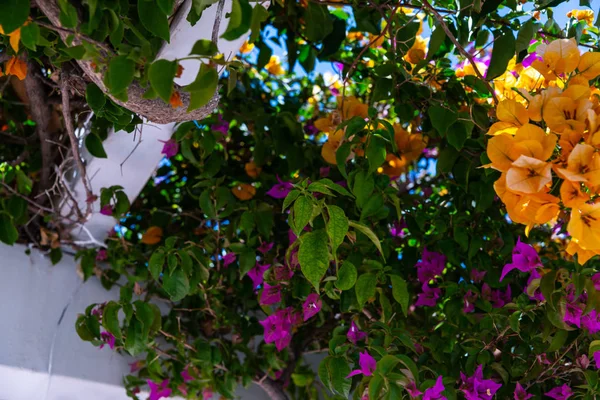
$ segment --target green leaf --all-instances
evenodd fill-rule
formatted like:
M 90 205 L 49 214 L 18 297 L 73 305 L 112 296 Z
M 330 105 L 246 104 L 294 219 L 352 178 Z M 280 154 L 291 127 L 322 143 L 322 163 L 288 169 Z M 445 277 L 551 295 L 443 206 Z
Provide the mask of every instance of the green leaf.
M 1 211 L 0 214 L 0 241 L 9 245 L 13 245 L 18 238 L 18 232 L 16 228 L 13 223 L 11 216 L 7 212 Z
M 184 87 L 185 91 L 190 92 L 190 103 L 187 112 L 200 108 L 208 103 L 215 93 L 218 82 L 218 74 L 216 69 L 203 63 L 194 82 Z
M 359 223 L 353 221 L 349 221 L 349 226 L 355 228 L 369 238 L 375 245 L 379 251 L 381 255 L 385 262 L 385 256 L 384 256 L 380 241 L 371 229 Z
M 436 168 L 438 174 L 445 173 L 450 173 L 459 156 L 459 152 L 453 147 L 448 147 L 440 151 L 438 158 L 438 162 Z
M 127 329 L 127 336 L 124 345 L 124 349 L 132 356 L 136 356 L 146 350 L 145 343 L 143 339 L 143 327 L 141 323 L 136 319 L 131 319 L 131 320 Z
M 177 62 L 163 59 L 155 61 L 150 65 L 148 75 L 151 86 L 164 102 L 169 103 L 173 90 L 173 81 L 177 72 Z
M 98 86 L 94 83 L 90 83 L 86 88 L 86 100 L 91 109 L 96 113 L 98 113 L 105 106 L 106 102 L 106 96 Z
M 327 208 L 329 216 L 329 220 L 327 222 L 327 232 L 331 240 L 332 244 L 332 252 L 335 256 L 337 249 L 342 243 L 348 231 L 349 226 L 348 224 L 348 220 L 343 209 L 337 206 L 333 205 L 329 205 Z
M 555 307 L 552 300 L 552 295 L 555 289 L 555 282 L 557 274 L 557 270 L 552 270 L 545 274 L 541 279 L 540 285 L 540 289 L 546 300 L 549 306 L 553 308 Z
M 30 0 L 0 0 L 0 22 L 5 34 L 11 33 L 24 24 L 29 16 L 30 10 Z
M 61 261 L 63 254 L 61 249 L 60 248 L 50 249 L 50 258 L 52 265 L 56 265 L 57 264 Z
M 189 55 L 212 56 L 218 53 L 218 49 L 216 44 L 210 40 L 206 39 L 199 39 L 194 45 Z
M 359 208 L 362 208 L 366 202 L 370 197 L 374 189 L 374 181 L 373 176 L 369 174 L 365 171 L 360 171 L 355 175 L 353 184 L 352 191 L 356 198 L 356 203 Z
M 386 158 L 386 141 L 382 138 L 376 135 L 372 135 L 370 139 L 369 143 L 365 152 L 366 157 L 369 163 L 369 168 L 368 173 L 371 174 L 374 172 L 382 165 Z
M 251 24 L 251 34 L 248 40 L 250 43 L 254 43 L 259 37 L 262 23 L 267 20 L 270 14 L 261 4 L 257 4 L 253 9 L 252 13 Z
M 238 38 L 244 34 L 250 29 L 252 18 L 252 8 L 249 4 L 248 0 L 232 0 L 232 9 L 229 15 L 229 22 L 226 30 L 221 37 L 226 40 L 232 41 Z
M 356 268 L 352 263 L 348 261 L 344 261 L 344 262 L 338 272 L 338 279 L 334 282 L 336 287 L 341 290 L 348 290 L 352 288 L 355 284 L 357 277 L 357 272 Z
M 80 338 L 84 341 L 90 341 L 94 340 L 94 336 L 90 331 L 87 326 L 86 321 L 87 317 L 84 315 L 79 315 L 76 321 L 75 327 L 76 331 Z
M 368 300 L 375 296 L 377 283 L 377 275 L 370 273 L 365 273 L 360 276 L 356 282 L 355 290 L 359 307 L 361 310 Z
M 318 292 L 320 280 L 325 274 L 329 266 L 329 253 L 327 245 L 328 241 L 327 233 L 323 230 L 315 230 L 300 237 L 301 242 L 298 254 L 298 259 L 304 276 L 311 282 Z
M 115 94 L 124 92 L 133 81 L 135 70 L 135 63 L 124 55 L 122 55 L 112 58 L 109 64 L 105 79 L 107 85 L 112 93 Z M 146 2 L 143 0 L 138 0 L 141 2 Z
M 107 158 L 107 155 L 103 147 L 102 141 L 98 135 L 94 133 L 91 133 L 86 136 L 85 141 L 85 145 L 90 154 L 98 158 Z
M 17 169 L 19 170 L 16 170 L 16 174 L 17 188 L 18 192 L 24 195 L 28 195 L 31 193 L 33 186 L 33 182 L 21 169 Z
M 334 182 L 327 178 L 325 178 L 318 181 L 318 183 L 320 183 L 324 185 L 330 189 L 340 194 L 347 196 L 353 197 L 353 196 L 347 189 L 340 185 Z
M 496 39 L 493 46 L 491 61 L 486 74 L 486 79 L 491 80 L 501 75 L 505 72 L 510 61 L 515 54 L 516 43 L 512 31 L 508 30 L 503 31 L 503 33 L 499 31 L 494 31 L 494 35 Z
M 393 371 L 397 364 L 401 362 L 398 358 L 392 355 L 386 355 L 380 359 L 377 363 L 376 370 L 381 375 L 385 376 Z
M 99 0 L 83 0 L 83 4 L 86 4 L 88 7 L 90 19 L 91 19 L 94 17 L 97 6 L 97 1 Z
M 436 130 L 441 136 L 445 136 L 446 133 L 449 127 L 457 120 L 458 116 L 456 112 L 447 108 L 440 106 L 436 106 L 429 107 L 428 113 L 431 123 Z
M 427 60 L 432 60 L 434 56 L 437 52 L 446 38 L 446 34 L 444 30 L 436 23 L 435 29 L 432 33 L 430 39 L 428 52 L 427 56 Z
M 250 249 L 245 249 L 240 255 L 239 259 L 240 271 L 240 280 L 256 265 L 256 254 L 254 250 Z
M 540 28 L 540 24 L 536 23 L 535 19 L 531 19 L 524 23 L 518 33 L 515 45 L 516 52 L 517 54 L 524 50 L 527 50 L 532 39 L 534 35 Z
M 121 339 L 122 335 L 118 317 L 118 313 L 121 308 L 119 304 L 113 301 L 109 301 L 104 308 L 102 315 L 102 324 L 105 330 L 114 335 L 117 339 Z
M 151 328 L 154 322 L 155 316 L 154 310 L 150 304 L 143 301 L 138 300 L 134 302 L 136 319 L 142 324 L 142 334 L 143 338 L 147 338 Z
M 348 177 L 346 170 L 346 161 L 351 151 L 351 142 L 345 142 L 336 150 L 336 163 L 339 170 L 343 177 L 347 179 Z
M 156 4 L 154 1 L 138 0 L 138 15 L 143 26 L 152 34 L 168 42 L 170 41 L 170 36 L 168 19 L 167 14 L 162 11 Z
M 309 41 L 319 41 L 323 39 L 333 31 L 333 25 L 329 15 L 328 6 L 319 4 L 313 2 L 309 2 L 306 11 L 304 19 L 306 23 L 306 30 L 305 35 Z
M 188 20 L 193 27 L 201 17 L 204 10 L 211 5 L 219 0 L 192 0 L 192 7 L 186 18 L 187 22 Z
M 295 202 L 293 206 L 294 220 L 293 232 L 299 237 L 305 226 L 309 223 L 312 218 L 313 210 L 313 203 L 312 199 L 307 196 L 300 196 Z
M 290 205 L 293 202 L 297 199 L 301 192 L 296 189 L 292 189 L 288 194 L 284 200 L 282 208 L 282 212 L 286 210 Z
M 77 9 L 71 4 L 70 4 L 69 0 L 58 0 L 59 9 L 60 9 L 59 19 L 62 27 L 67 28 L 77 28 L 78 18 Z
M 568 336 L 568 332 L 565 330 L 558 330 L 552 339 L 551 343 L 547 350 L 545 351 L 550 352 L 552 352 L 560 350 L 562 348 L 566 341 Z
M 170 275 L 163 275 L 163 288 L 169 295 L 172 301 L 176 302 L 181 300 L 186 297 L 190 290 L 188 277 L 184 273 L 181 269 L 177 269 Z
M 25 47 L 31 50 L 35 51 L 40 35 L 40 31 L 39 27 L 36 23 L 33 22 L 21 27 L 21 41 Z
M 394 298 L 400 305 L 405 316 L 407 316 L 408 307 L 409 303 L 409 295 L 408 291 L 407 282 L 401 277 L 397 275 L 390 275 L 392 286 L 392 294 Z
M 149 270 L 152 276 L 155 280 L 159 279 L 162 272 L 166 256 L 162 250 L 156 250 L 152 255 L 149 260 Z
M 332 391 L 337 393 L 345 398 L 349 398 L 349 394 L 351 386 L 351 381 L 345 377 L 350 373 L 350 369 L 346 360 L 342 357 L 326 356 L 319 365 L 318 372 L 319 377 L 322 383 Z
M 169 16 L 173 11 L 173 0 L 157 0 L 158 5 L 161 10 L 166 14 Z
M 447 137 L 448 143 L 458 150 L 460 151 L 463 147 L 469 135 L 467 128 L 463 123 L 459 122 L 455 122 L 448 128 Z

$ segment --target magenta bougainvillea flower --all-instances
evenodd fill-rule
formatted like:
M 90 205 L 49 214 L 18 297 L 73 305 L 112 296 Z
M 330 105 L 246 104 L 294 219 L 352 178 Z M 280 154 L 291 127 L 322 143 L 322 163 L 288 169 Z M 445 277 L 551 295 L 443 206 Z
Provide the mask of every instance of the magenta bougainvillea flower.
M 171 395 L 172 391 L 168 386 L 169 384 L 169 379 L 165 379 L 159 384 L 156 383 L 150 380 L 147 380 L 147 383 L 150 388 L 150 394 L 147 400 L 158 400 L 163 398 L 167 398 Z
M 358 341 L 360 341 L 366 339 L 367 335 L 365 332 L 361 332 L 353 320 L 350 325 L 350 327 L 347 334 L 347 337 L 349 341 L 356 345 Z
M 576 358 L 576 365 L 582 369 L 584 369 L 584 370 L 588 368 L 590 364 L 590 361 L 586 354 L 583 354 Z
M 264 242 L 257 248 L 258 252 L 259 250 L 263 255 L 267 253 L 273 248 L 274 244 L 273 242 Z
M 230 126 L 229 122 L 224 120 L 221 115 L 218 115 L 217 120 L 217 122 L 211 126 L 211 130 L 218 132 L 220 132 L 224 135 L 227 135 Z
M 236 261 L 236 257 L 235 253 L 231 252 L 227 252 L 223 257 L 223 266 L 226 267 L 227 267 Z
M 264 282 L 264 273 L 270 268 L 270 264 L 264 264 L 257 263 L 254 268 L 253 268 L 249 271 L 247 275 L 251 278 L 253 282 L 253 286 L 255 289 Z
M 437 378 L 434 386 L 425 390 L 422 400 L 447 400 L 447 397 L 443 396 L 442 393 L 445 389 L 443 382 L 443 378 L 441 375 Z
M 304 302 L 302 307 L 303 309 L 303 318 L 305 322 L 320 311 L 322 306 L 322 302 L 318 294 L 314 293 L 310 293 L 307 297 L 306 301 Z
M 528 393 L 527 393 L 525 389 L 523 388 L 519 382 L 517 382 L 516 387 L 514 393 L 514 400 L 527 400 L 529 399 L 534 396 Z
M 429 252 L 426 247 L 423 250 L 422 259 L 416 265 L 417 269 L 417 273 L 418 279 L 421 284 L 426 284 L 437 276 L 441 275 L 445 267 L 446 260 L 446 256 L 436 252 Z
M 470 277 L 473 283 L 478 283 L 482 282 L 487 272 L 488 271 L 480 271 L 476 269 L 472 269 L 470 273 Z
M 274 267 L 274 272 L 275 278 L 278 282 L 283 281 L 288 281 L 293 277 L 294 273 L 291 268 L 285 265 L 278 265 Z
M 491 400 L 496 392 L 502 385 L 495 382 L 489 379 L 484 379 L 482 369 L 482 365 L 479 365 L 476 370 L 473 376 L 467 377 L 464 373 L 460 372 L 462 383 L 460 390 L 464 393 L 466 400 Z
M 600 369 L 600 351 L 595 351 L 593 354 L 594 363 L 596 364 L 596 369 Z
M 556 400 L 565 400 L 572 396 L 573 393 L 571 389 L 567 384 L 563 384 L 562 386 L 556 387 L 544 394 L 545 396 L 550 397 Z
M 179 145 L 176 140 L 172 139 L 171 139 L 167 141 L 158 140 L 162 143 L 164 143 L 163 147 L 161 151 L 161 154 L 165 155 L 166 158 L 170 158 L 174 156 L 178 153 L 179 149 Z
M 419 307 L 423 306 L 427 306 L 432 307 L 436 305 L 437 300 L 441 294 L 441 289 L 437 288 L 433 288 L 429 286 L 426 282 L 422 287 L 423 292 L 419 294 L 416 303 L 415 301 L 415 306 Z
M 405 218 L 403 218 L 398 221 L 394 221 L 390 228 L 390 235 L 393 237 L 403 238 L 407 235 L 404 231 L 405 228 L 407 228 L 407 225 L 404 219 Z
M 502 281 L 507 274 L 514 269 L 524 272 L 530 272 L 535 269 L 543 266 L 539 256 L 534 248 L 530 245 L 521 242 L 519 237 L 518 241 L 513 250 L 512 255 L 512 263 L 505 265 L 501 274 L 500 281 Z
M 96 255 L 96 261 L 104 261 L 108 258 L 107 251 L 106 249 L 99 249 Z
M 583 312 L 579 302 L 573 302 L 567 301 L 565 310 L 564 319 L 563 317 L 564 322 L 572 324 L 580 328 L 581 326 L 581 319 Z
M 212 388 L 204 388 L 202 391 L 202 400 L 211 400 L 213 397 L 213 393 Z
M 482 287 L 481 293 L 481 297 L 486 300 L 492 303 L 492 308 L 501 308 L 507 303 L 511 302 L 512 298 L 512 293 L 510 285 L 508 285 L 505 292 L 503 292 L 499 289 L 492 290 L 490 286 L 485 282 Z
M 108 344 L 111 350 L 114 350 L 115 346 L 115 342 L 116 340 L 113 334 L 108 332 L 104 332 L 100 333 L 101 339 L 104 343 L 99 346 L 100 350 L 101 349 L 106 345 L 104 344 Z
M 362 374 L 366 376 L 372 376 L 376 368 L 376 360 L 365 350 L 359 354 L 359 363 L 360 369 L 353 370 L 346 378 L 349 378 L 357 375 Z
M 292 337 L 292 327 L 302 322 L 302 317 L 290 307 L 279 310 L 275 313 L 269 316 L 264 320 L 260 322 L 264 329 L 264 339 L 266 343 L 275 343 L 276 348 L 280 351 L 288 346 Z
M 588 314 L 584 315 L 581 319 L 581 323 L 586 330 L 591 334 L 594 334 L 600 332 L 600 314 L 595 311 L 597 310 L 591 310 Z
M 191 374 L 190 376 L 187 366 L 180 374 L 184 381 L 186 383 L 194 379 L 192 377 Z
M 405 387 L 405 389 L 408 393 L 411 399 L 413 398 L 417 398 L 418 396 L 422 395 L 422 392 L 416 387 L 416 383 L 414 381 L 410 381 Z
M 465 313 L 469 313 L 474 311 L 475 307 L 474 308 L 474 303 L 477 299 L 478 298 L 478 294 L 477 293 L 472 291 L 473 290 L 468 290 L 466 294 L 464 295 L 463 300 L 464 305 L 463 308 L 463 312 Z
M 107 204 L 108 205 L 103 206 L 100 211 L 100 214 L 108 216 L 112 216 L 113 212 L 113 210 L 112 206 Z
M 260 301 L 260 305 L 271 305 L 277 303 L 281 301 L 281 285 L 276 285 L 272 286 L 268 283 L 265 282 L 263 290 L 261 294 Z
M 282 199 L 286 197 L 292 189 L 293 187 L 292 183 L 283 181 L 277 176 L 277 179 L 279 183 L 274 185 L 270 190 L 265 193 L 274 198 L 278 199 Z

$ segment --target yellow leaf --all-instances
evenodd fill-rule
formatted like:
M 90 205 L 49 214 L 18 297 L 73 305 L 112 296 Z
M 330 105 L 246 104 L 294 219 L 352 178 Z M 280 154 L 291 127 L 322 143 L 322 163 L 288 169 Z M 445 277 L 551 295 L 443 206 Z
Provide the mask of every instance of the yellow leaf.
M 162 228 L 155 226 L 151 226 L 143 235 L 141 241 L 141 242 L 145 244 L 152 245 L 159 243 L 161 240 L 163 235 L 163 231 Z

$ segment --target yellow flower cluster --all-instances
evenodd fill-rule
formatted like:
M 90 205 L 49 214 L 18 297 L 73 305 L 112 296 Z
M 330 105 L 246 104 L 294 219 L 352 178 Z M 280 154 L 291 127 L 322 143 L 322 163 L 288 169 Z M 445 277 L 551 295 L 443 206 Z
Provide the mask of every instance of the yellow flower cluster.
M 345 134 L 344 130 L 336 128 L 340 123 L 356 116 L 366 118 L 368 114 L 368 106 L 353 96 L 343 98 L 338 95 L 337 100 L 338 106 L 336 110 L 324 118 L 317 119 L 314 124 L 318 130 L 327 134 L 328 138 L 324 144 L 321 153 L 323 158 L 330 164 L 336 164 L 336 152 L 341 145 Z M 379 173 L 383 173 L 391 177 L 396 177 L 403 173 L 408 165 L 419 157 L 426 146 L 427 142 L 423 135 L 409 132 L 403 128 L 398 124 L 394 124 L 394 138 L 397 149 L 397 154 L 388 153 L 385 162 L 378 170 Z M 366 140 L 366 136 L 354 149 L 354 155 L 361 157 L 365 155 L 362 146 Z M 382 125 L 380 128 L 385 129 Z
M 496 192 L 506 206 L 509 217 L 515 222 L 527 225 L 527 232 L 535 225 L 555 221 L 562 211 L 569 220 L 567 230 L 572 238 L 566 252 L 572 255 L 577 254 L 579 262 L 583 264 L 591 257 L 600 253 L 600 148 L 600 103 L 597 89 L 589 87 L 589 81 L 600 75 L 600 53 L 587 52 L 581 55 L 574 40 L 562 39 L 538 46 L 537 53 L 541 59 L 534 61 L 532 65 L 545 79 L 544 86 L 526 84 L 517 88 L 525 101 L 520 102 L 513 98 L 505 98 L 497 107 L 496 114 L 499 121 L 492 125 L 488 133 L 492 138 L 488 141 L 487 152 L 492 167 L 502 173 L 494 186 Z

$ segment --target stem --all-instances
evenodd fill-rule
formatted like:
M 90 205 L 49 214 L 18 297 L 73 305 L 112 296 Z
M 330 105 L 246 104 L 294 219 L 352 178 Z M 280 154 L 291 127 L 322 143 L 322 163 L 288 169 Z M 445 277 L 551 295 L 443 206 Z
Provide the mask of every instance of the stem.
M 255 380 L 254 383 L 261 387 L 267 394 L 271 400 L 289 400 L 287 395 L 283 390 L 276 382 L 269 378 L 265 378 L 267 379 Z

